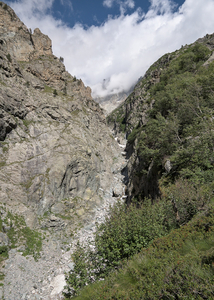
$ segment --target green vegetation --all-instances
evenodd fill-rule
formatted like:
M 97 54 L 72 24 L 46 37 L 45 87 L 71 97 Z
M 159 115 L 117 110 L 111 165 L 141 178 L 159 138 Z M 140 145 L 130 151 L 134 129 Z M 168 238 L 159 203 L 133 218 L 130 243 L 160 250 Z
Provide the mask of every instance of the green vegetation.
M 4 4 L 3 7 L 3 9 L 7 10 L 8 9 L 8 5 L 6 4 Z
M 53 91 L 54 98 L 55 97 L 58 95 L 58 94 L 55 88 Z
M 4 274 L 0 272 L 0 281 L 4 279 Z
M 35 122 L 33 120 L 23 119 L 23 124 L 25 127 L 29 127 L 30 123 L 31 124 Z
M 108 123 L 114 122 L 114 120 L 118 123 L 120 131 L 123 132 L 125 132 L 126 127 L 125 122 L 125 117 L 123 115 L 123 111 L 124 113 L 123 109 L 122 104 L 121 106 L 113 111 L 111 115 L 109 115 L 107 119 Z
M 203 216 L 198 217 L 187 225 L 173 231 L 167 236 L 155 240 L 147 249 L 143 249 L 140 254 L 134 256 L 131 260 L 124 262 L 123 267 L 119 271 L 111 273 L 105 280 L 87 287 L 80 292 L 79 297 L 75 297 L 75 299 L 87 300 L 91 299 L 95 300 L 108 299 L 113 299 L 117 300 L 122 299 L 133 300 L 144 299 L 148 300 L 157 299 L 214 299 L 214 237 L 214 220 L 213 215 L 214 211 L 211 207 Z
M 210 203 L 214 200 L 204 192 L 196 191 L 186 182 L 180 182 L 180 186 L 174 187 L 164 192 L 164 196 L 154 204 L 146 198 L 142 204 L 133 203 L 128 207 L 119 203 L 111 209 L 110 217 L 98 227 L 95 239 L 95 251 L 91 251 L 88 247 L 82 247 L 78 244 L 77 249 L 73 256 L 74 270 L 67 274 L 67 287 L 66 300 L 75 295 L 79 295 L 79 299 L 154 299 L 160 295 L 160 299 L 174 299 L 172 295 L 177 293 L 179 297 L 175 299 L 184 299 L 190 295 L 194 289 L 200 293 L 202 288 L 204 295 L 212 295 L 214 284 L 214 258 L 213 254 L 214 248 L 214 209 Z M 82 290 L 84 286 L 105 277 L 104 281 Z M 174 284 L 178 279 L 178 285 Z M 179 188 L 182 189 L 179 195 Z
M 4 86 L 7 86 L 5 83 L 0 80 L 0 84 Z
M 6 162 L 4 161 L 0 161 L 0 168 L 5 166 L 6 164 Z
M 28 81 L 27 80 L 25 84 L 26 86 L 27 87 L 29 88 L 30 86 L 30 82 Z
M 8 247 L 6 246 L 0 246 L 0 262 L 8 258 Z
M 74 270 L 67 275 L 67 300 L 76 295 L 76 299 L 112 299 L 116 300 L 123 299 L 214 299 L 214 210 L 213 206 L 214 198 L 213 194 L 214 186 L 214 124 L 213 120 L 214 96 L 214 61 L 205 67 L 204 62 L 211 56 L 211 51 L 203 44 L 197 43 L 160 58 L 149 70 L 139 86 L 144 90 L 145 102 L 151 105 L 147 112 L 147 122 L 142 125 L 141 119 L 130 133 L 130 124 L 126 123 L 129 104 L 139 99 L 134 99 L 134 93 L 127 99 L 126 103 L 115 110 L 108 118 L 108 122 L 116 122 L 120 131 L 129 133 L 128 141 L 128 148 L 134 151 L 137 158 L 130 175 L 133 185 L 140 187 L 139 192 L 134 190 L 130 191 L 132 202 L 129 206 L 118 204 L 111 209 L 110 215 L 102 225 L 98 227 L 94 244 L 94 251 L 78 246 L 73 258 L 75 265 Z M 161 76 L 155 84 L 151 79 L 155 71 Z M 135 106 L 139 110 L 141 104 Z
M 144 178 L 149 177 L 150 167 L 152 162 L 152 167 L 159 175 L 159 179 L 164 177 L 164 184 L 175 182 L 179 178 L 188 179 L 194 184 L 208 184 L 212 182 L 213 178 L 213 160 L 212 162 L 214 141 L 213 126 L 213 109 L 214 105 L 213 90 L 214 92 L 213 77 L 214 63 L 212 63 L 206 68 L 201 66 L 207 58 L 210 52 L 206 47 L 200 44 L 197 44 L 184 51 L 184 53 L 170 63 L 168 67 L 162 71 L 160 78 L 160 82 L 152 86 L 149 91 L 151 99 L 156 99 L 153 107 L 148 114 L 148 121 L 146 125 L 135 129 L 128 139 L 130 144 L 137 140 L 137 151 L 140 161 L 139 169 L 144 171 L 137 170 L 138 176 Z M 165 174 L 164 165 L 164 160 L 166 156 L 171 163 L 173 169 L 167 174 Z M 139 199 L 148 194 L 145 190 L 139 198 Z M 157 196 L 153 194 L 152 197 Z
M 8 250 L 12 248 L 15 248 L 19 246 L 24 245 L 23 254 L 25 256 L 29 255 L 33 255 L 34 259 L 37 260 L 40 256 L 40 252 L 42 248 L 42 237 L 41 233 L 38 232 L 27 227 L 24 218 L 17 215 L 13 215 L 8 210 L 6 217 L 0 219 L 0 231 L 3 232 L 4 230 L 3 225 L 2 227 L 3 222 L 7 227 L 6 233 L 9 240 L 9 246 L 1 246 L 0 249 L 0 259 L 6 259 L 8 256 Z
M 9 62 L 12 62 L 11 55 L 8 53 L 6 56 Z
M 54 92 L 53 88 L 50 87 L 46 85 L 44 87 L 44 92 L 49 93 L 53 93 Z
M 67 275 L 68 292 L 66 294 L 67 299 L 80 292 L 83 286 L 99 279 L 113 276 L 116 281 L 118 274 L 111 275 L 112 271 L 119 270 L 126 265 L 126 261 L 138 253 L 154 244 L 157 239 L 167 235 L 172 231 L 182 228 L 190 221 L 198 218 L 198 213 L 202 211 L 206 212 L 210 210 L 210 203 L 213 199 L 212 194 L 203 188 L 198 187 L 194 187 L 186 180 L 180 179 L 174 184 L 172 184 L 168 187 L 162 186 L 162 198 L 153 203 L 148 199 L 144 199 L 143 203 L 134 202 L 127 207 L 125 204 L 118 203 L 111 209 L 110 216 L 97 228 L 94 245 L 96 250 L 91 251 L 89 247 L 82 248 L 79 244 L 73 256 L 73 260 L 75 264 L 74 270 Z M 90 294 L 91 299 L 105 299 L 106 294 L 101 293 L 102 297 L 96 298 Z M 136 297 L 132 299 L 142 299 Z M 116 300 L 121 298 L 112 298 Z

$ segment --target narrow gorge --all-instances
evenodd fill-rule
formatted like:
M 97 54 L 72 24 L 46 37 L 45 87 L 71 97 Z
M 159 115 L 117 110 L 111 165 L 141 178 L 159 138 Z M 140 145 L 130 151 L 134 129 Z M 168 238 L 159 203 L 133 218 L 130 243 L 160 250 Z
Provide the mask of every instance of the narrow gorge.
M 32 33 L 8 5 L 0 1 L 0 220 L 0 300 L 51 300 L 70 299 L 82 300 L 199 299 L 214 299 L 214 129 L 214 34 L 208 34 L 190 45 L 183 46 L 178 50 L 164 55 L 157 60 L 138 81 L 135 87 L 128 92 L 96 99 L 100 105 L 92 98 L 90 87 L 86 87 L 81 79 L 69 74 L 63 63 L 63 58 L 53 55 L 51 39 L 37 28 Z

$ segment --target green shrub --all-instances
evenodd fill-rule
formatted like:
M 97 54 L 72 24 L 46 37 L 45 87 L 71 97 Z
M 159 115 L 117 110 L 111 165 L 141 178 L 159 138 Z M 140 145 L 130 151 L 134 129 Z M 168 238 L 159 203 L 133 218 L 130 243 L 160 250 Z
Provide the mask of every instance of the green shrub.
M 6 56 L 9 62 L 12 62 L 11 55 L 8 53 Z
M 5 246 L 0 246 L 0 263 L 3 259 L 4 260 L 8 258 L 8 247 L 4 245 Z
M 55 97 L 58 95 L 58 94 L 55 88 L 53 91 L 54 98 Z
M 148 300 L 157 299 L 213 299 L 214 295 L 214 254 L 214 223 L 213 210 L 211 207 L 204 215 L 197 217 L 187 225 L 172 231 L 169 235 L 157 239 L 146 249 L 142 249 L 142 251 L 123 264 L 123 268 L 116 272 L 112 273 L 103 281 L 87 287 L 81 291 L 79 296 L 74 299 L 88 300 L 90 299 L 97 300 L 105 299 L 110 300 L 114 299 L 117 300 L 128 299 L 137 300 L 144 299 Z
M 168 203 L 163 202 L 161 203 L 152 204 L 150 200 L 145 200 L 142 205 L 131 204 L 128 208 L 125 204 L 117 203 L 111 210 L 110 216 L 106 218 L 105 222 L 98 227 L 96 233 L 94 247 L 95 245 L 95 250 L 91 251 L 89 247 L 83 248 L 79 244 L 73 258 L 75 265 L 75 269 L 66 276 L 68 292 L 67 297 L 77 293 L 84 285 L 100 278 L 104 278 L 111 272 L 121 266 L 122 261 L 127 260 L 128 258 L 141 251 L 142 248 L 148 247 L 151 242 L 156 238 L 166 235 L 171 229 L 177 226 L 173 213 L 171 213 L 171 217 L 167 219 L 167 214 L 170 210 Z M 171 206 L 171 212 L 173 211 Z
M 77 294 L 78 290 L 82 288 L 88 283 L 90 282 L 89 274 L 87 266 L 87 253 L 83 247 L 82 248 L 78 242 L 76 250 L 72 256 L 74 264 L 74 270 L 73 270 L 66 276 L 67 286 L 67 290 L 65 294 L 66 297 L 72 297 L 72 296 Z

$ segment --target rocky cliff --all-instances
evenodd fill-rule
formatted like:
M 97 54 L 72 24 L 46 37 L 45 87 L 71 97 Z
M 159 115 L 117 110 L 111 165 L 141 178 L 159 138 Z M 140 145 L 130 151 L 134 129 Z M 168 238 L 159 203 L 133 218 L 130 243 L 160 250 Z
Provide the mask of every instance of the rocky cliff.
M 103 210 L 107 210 L 109 203 L 115 199 L 113 195 L 122 196 L 123 190 L 120 172 L 124 160 L 121 155 L 120 148 L 106 125 L 105 117 L 101 108 L 92 98 L 90 88 L 84 86 L 83 82 L 68 73 L 60 59 L 54 56 L 51 49 L 51 40 L 37 29 L 32 33 L 19 19 L 11 8 L 0 1 L 0 171 L 1 224 L 0 247 L 14 248 L 9 253 L 9 258 L 6 262 L 5 271 L 4 299 L 53 299 L 57 299 L 63 287 L 64 273 L 63 264 L 66 269 L 70 259 L 70 251 L 62 260 L 62 255 L 71 243 L 71 238 L 79 229 L 93 231 L 95 227 L 95 223 L 103 218 Z M 27 260 L 16 251 L 16 246 L 22 252 L 26 251 L 25 239 L 19 229 L 25 230 L 23 226 L 27 226 L 28 230 L 36 230 L 44 237 L 42 258 L 37 263 L 32 259 Z M 12 238 L 13 234 L 18 237 L 16 241 Z M 8 287 L 10 281 L 13 288 Z

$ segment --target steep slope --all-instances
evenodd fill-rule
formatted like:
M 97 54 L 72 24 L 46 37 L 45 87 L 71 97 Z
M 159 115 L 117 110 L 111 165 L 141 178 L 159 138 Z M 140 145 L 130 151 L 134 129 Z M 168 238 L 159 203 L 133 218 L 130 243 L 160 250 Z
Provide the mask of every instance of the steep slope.
M 152 65 L 143 78 L 136 86 L 133 92 L 120 107 L 109 116 L 108 121 L 117 134 L 126 133 L 128 140 L 126 149 L 129 160 L 128 167 L 126 171 L 128 183 L 129 201 L 134 197 L 141 200 L 145 197 L 157 198 L 161 193 L 160 188 L 160 182 L 166 184 L 173 182 L 179 178 L 188 179 L 197 182 L 212 182 L 213 174 L 213 147 L 214 143 L 213 134 L 213 59 L 214 39 L 213 35 L 208 35 L 191 45 L 183 47 L 173 53 L 165 55 Z
M 64 267 L 68 265 L 70 258 L 69 250 L 65 259 L 60 260 L 64 250 L 68 249 L 72 237 L 78 232 L 86 239 L 88 233 L 92 234 L 95 228 L 95 222 L 101 221 L 110 202 L 116 199 L 113 195 L 122 196 L 123 190 L 122 178 L 120 173 L 121 165 L 125 163 L 121 155 L 120 148 L 106 125 L 105 117 L 101 108 L 92 98 L 90 88 L 84 86 L 83 82 L 70 75 L 65 69 L 62 60 L 52 54 L 51 40 L 37 29 L 32 33 L 18 18 L 10 7 L 0 1 L 0 169 L 0 192 L 1 206 L 0 210 L 1 222 L 0 243 L 1 251 L 7 258 L 7 251 L 16 246 L 24 255 L 31 254 L 38 259 L 42 245 L 30 248 L 30 243 L 34 245 L 35 241 L 29 240 L 34 237 L 41 244 L 41 233 L 44 239 L 42 257 L 36 264 L 31 257 L 28 261 L 17 252 L 16 248 L 9 251 L 9 259 L 6 263 L 4 299 L 20 299 L 22 294 L 28 299 L 34 299 L 30 294 L 32 290 L 45 299 L 57 298 L 63 287 Z M 56 276 L 61 276 L 61 287 L 53 293 L 54 280 Z M 8 287 L 10 281 L 13 288 Z M 82 232 L 77 231 L 83 226 Z M 33 288 L 34 285 L 42 289 Z
M 183 47 L 174 53 L 166 54 L 153 64 L 125 102 L 108 117 L 108 122 L 118 136 L 127 136 L 127 150 L 128 166 L 122 171 L 126 176 L 128 198 L 127 205 L 117 205 L 102 225 L 95 241 L 95 257 L 88 251 L 88 256 L 81 255 L 81 264 L 70 275 L 67 281 L 71 284 L 67 299 L 71 299 L 74 293 L 78 294 L 75 299 L 116 299 L 150 300 L 157 299 L 214 299 L 214 194 L 214 58 L 213 54 L 214 44 L 214 35 L 207 35 L 191 45 Z M 87 277 L 90 272 L 102 280 L 90 285 L 92 277 Z

